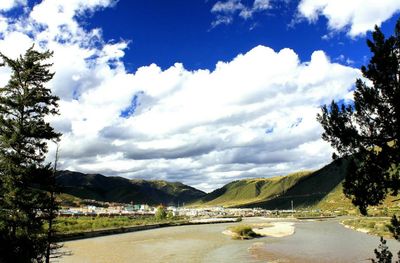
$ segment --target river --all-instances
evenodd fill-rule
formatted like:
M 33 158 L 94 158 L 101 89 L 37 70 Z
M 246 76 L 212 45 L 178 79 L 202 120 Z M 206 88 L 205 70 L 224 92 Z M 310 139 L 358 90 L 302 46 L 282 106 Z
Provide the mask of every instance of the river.
M 379 237 L 369 235 L 348 229 L 339 224 L 339 219 L 331 219 L 323 221 L 295 221 L 295 231 L 294 235 L 278 238 L 267 237 L 250 240 L 234 240 L 221 233 L 230 226 L 237 224 L 266 223 L 268 219 L 258 218 L 246 218 L 240 223 L 231 223 L 169 227 L 130 233 L 65 242 L 63 249 L 71 252 L 72 256 L 65 256 L 57 261 L 62 263 L 105 262 L 121 263 L 128 262 L 183 262 L 200 262 L 204 263 L 227 262 L 232 263 L 249 262 L 368 262 L 367 259 L 374 256 L 373 250 L 379 246 Z M 390 239 L 388 244 L 394 255 L 400 248 L 400 243 Z

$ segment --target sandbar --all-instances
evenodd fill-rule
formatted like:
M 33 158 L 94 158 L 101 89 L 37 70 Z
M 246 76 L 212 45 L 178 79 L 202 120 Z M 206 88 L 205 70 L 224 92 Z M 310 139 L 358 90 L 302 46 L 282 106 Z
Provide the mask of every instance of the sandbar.
M 252 230 L 256 233 L 263 236 L 276 237 L 283 237 L 291 235 L 293 235 L 295 231 L 294 223 L 292 222 L 272 222 L 271 221 L 270 226 L 264 227 L 253 227 Z
M 283 237 L 293 235 L 295 231 L 294 223 L 292 222 L 271 222 L 267 224 L 266 224 L 251 225 L 253 232 L 261 236 L 268 237 Z M 233 237 L 237 236 L 237 234 L 228 229 L 222 232 L 222 233 Z

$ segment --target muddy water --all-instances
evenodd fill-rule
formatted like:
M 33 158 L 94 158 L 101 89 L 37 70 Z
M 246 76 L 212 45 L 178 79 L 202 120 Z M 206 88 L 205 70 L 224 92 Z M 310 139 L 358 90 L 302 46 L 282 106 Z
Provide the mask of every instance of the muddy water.
M 278 238 L 260 239 L 258 243 L 253 244 L 249 251 L 260 259 L 267 259 L 267 261 L 288 262 L 294 262 L 298 263 L 303 262 L 370 262 L 370 258 L 374 257 L 373 250 L 379 246 L 379 237 L 372 236 L 367 234 L 348 229 L 339 224 L 338 220 L 328 220 L 326 221 L 302 222 L 296 222 L 296 233 L 292 236 L 279 239 Z M 388 245 L 395 255 L 400 249 L 400 243 L 394 240 L 389 240 Z
M 227 262 L 231 263 L 244 262 L 368 262 L 364 260 L 373 256 L 373 249 L 379 245 L 379 238 L 347 229 L 340 225 L 337 220 L 326 220 L 328 221 L 295 222 L 295 235 L 279 238 L 272 238 L 268 237 L 244 241 L 232 240 L 221 232 L 233 224 L 222 224 L 189 226 L 171 227 L 117 235 L 66 242 L 64 248 L 72 252 L 72 256 L 63 257 L 59 262 L 114 262 L 203 262 Z M 266 219 L 246 219 L 242 223 L 265 223 Z M 388 244 L 392 250 L 400 250 L 400 243 L 393 241 Z

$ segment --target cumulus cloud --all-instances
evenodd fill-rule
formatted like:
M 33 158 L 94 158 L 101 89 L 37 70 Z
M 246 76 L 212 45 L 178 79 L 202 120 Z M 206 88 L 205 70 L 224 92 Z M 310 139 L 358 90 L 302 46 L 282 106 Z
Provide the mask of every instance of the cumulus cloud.
M 347 97 L 355 79 L 359 74 L 358 70 L 331 62 L 323 51 L 315 51 L 308 62 L 301 62 L 294 50 L 284 49 L 278 52 L 264 46 L 258 46 L 228 62 L 219 62 L 213 71 L 205 70 L 187 71 L 182 64 L 177 64 L 163 71 L 156 65 L 144 66 L 134 74 L 125 73 L 105 77 L 98 86 L 84 92 L 79 99 L 64 103 L 62 117 L 70 120 L 72 128 L 64 137 L 62 147 L 64 167 L 91 172 L 101 172 L 139 178 L 177 180 L 208 190 L 240 178 L 283 174 L 301 169 L 316 168 L 329 161 L 331 151 L 328 145 L 321 141 L 321 129 L 315 118 L 321 104 Z M 126 116 L 120 115 L 136 95 L 137 101 L 134 111 Z M 124 87 L 116 94 L 106 92 L 112 87 Z M 119 85 L 113 85 L 120 77 L 126 80 Z M 81 156 L 86 156 L 84 162 L 78 161 Z
M 400 1 L 396 0 L 377 1 L 375 0 L 351 0 L 353 1 L 339 0 L 332 1 L 328 0 L 302 0 L 298 6 L 299 15 L 307 19 L 311 22 L 315 22 L 319 16 L 324 16 L 328 21 L 328 26 L 331 31 L 346 31 L 350 37 L 354 37 L 365 34 L 368 31 L 372 30 L 376 24 L 379 26 L 385 21 L 400 11 Z
M 258 12 L 262 12 L 271 8 L 270 0 L 255 0 L 251 6 L 247 6 L 243 4 L 241 0 L 228 0 L 224 2 L 219 1 L 214 4 L 211 10 L 212 13 L 216 15 L 216 19 L 212 23 L 212 28 L 222 24 L 230 24 L 234 21 L 234 17 L 237 15 L 241 18 L 246 20 L 252 18 L 254 14 Z
M 209 191 L 230 181 L 243 178 L 281 175 L 297 170 L 318 168 L 330 161 L 331 148 L 320 139 L 322 130 L 315 118 L 320 105 L 349 97 L 355 78 L 361 74 L 357 69 L 332 62 L 323 51 L 315 51 L 308 61 L 301 61 L 295 51 L 287 48 L 277 51 L 265 46 L 257 46 L 243 54 L 238 54 L 232 61 L 218 62 L 214 70 L 202 69 L 191 71 L 178 63 L 165 70 L 154 64 L 143 66 L 133 73 L 127 72 L 122 61 L 128 42 L 108 42 L 103 39 L 100 29 L 85 30 L 78 22 L 77 17 L 113 5 L 116 1 L 92 0 L 57 1 L 44 0 L 18 20 L 9 20 L 4 32 L 0 37 L 0 50 L 10 56 L 15 56 L 35 42 L 37 48 L 54 50 L 53 69 L 56 73 L 49 86 L 60 98 L 60 116 L 49 118 L 53 126 L 63 133 L 60 148 L 60 166 L 64 169 L 124 176 L 129 178 L 162 179 L 179 181 Z M 47 8 L 60 16 L 57 20 L 43 18 L 38 14 Z M 6 68 L 0 68 L 0 84 L 4 84 L 10 74 Z M 266 9 L 268 3 L 264 1 L 254 1 L 253 8 Z

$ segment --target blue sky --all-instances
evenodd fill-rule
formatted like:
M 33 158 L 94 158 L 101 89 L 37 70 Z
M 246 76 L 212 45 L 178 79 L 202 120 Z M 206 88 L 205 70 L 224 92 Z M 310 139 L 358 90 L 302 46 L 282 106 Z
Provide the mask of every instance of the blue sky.
M 49 49 L 55 52 L 52 60 L 55 76 L 48 86 L 60 99 L 60 115 L 47 118 L 63 135 L 60 144 L 60 168 L 84 172 L 123 176 L 129 178 L 158 179 L 182 182 L 206 191 L 210 191 L 231 181 L 244 178 L 277 176 L 301 170 L 317 169 L 331 162 L 332 148 L 321 139 L 322 128 L 315 119 L 321 105 L 329 103 L 332 99 L 351 104 L 355 79 L 361 77 L 359 68 L 368 61 L 369 52 L 365 43 L 376 23 L 380 26 L 386 35 L 390 35 L 399 16 L 400 4 L 399 0 L 220 0 L 163 1 L 93 0 L 1 0 L 0 5 L 0 51 L 11 57 L 16 57 L 32 45 L 41 50 Z M 6 84 L 10 73 L 9 69 L 0 67 L 0 85 Z M 53 158 L 56 145 L 50 144 L 48 160 Z
M 365 43 L 365 35 L 350 37 L 344 31 L 334 33 L 328 40 L 323 37 L 332 33 L 327 26 L 327 19 L 323 16 L 318 18 L 314 23 L 310 23 L 304 18 L 298 19 L 297 8 L 299 1 L 269 1 L 271 8 L 258 12 L 248 19 L 240 18 L 238 14 L 234 14 L 232 23 L 212 26 L 217 16 L 210 11 L 218 1 L 195 0 L 191 1 L 182 1 L 178 0 L 168 1 L 157 0 L 141 1 L 126 1 L 120 1 L 113 7 L 95 13 L 90 19 L 86 20 L 87 28 L 102 27 L 104 39 L 118 41 L 122 39 L 130 41 L 129 47 L 123 60 L 130 70 L 135 71 L 138 67 L 154 63 L 165 69 L 177 62 L 183 63 L 188 70 L 205 69 L 214 69 L 217 62 L 232 60 L 237 54 L 246 52 L 257 45 L 264 45 L 277 50 L 289 47 L 296 51 L 302 61 L 308 60 L 314 50 L 324 50 L 332 59 L 345 63 L 347 59 L 357 67 L 365 63 L 365 56 L 370 55 Z M 388 34 L 392 34 L 397 15 L 383 23 L 383 31 Z M 247 6 L 251 6 L 253 1 L 240 1 Z

